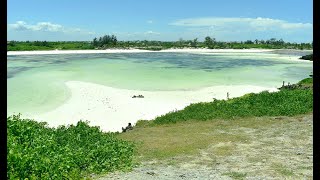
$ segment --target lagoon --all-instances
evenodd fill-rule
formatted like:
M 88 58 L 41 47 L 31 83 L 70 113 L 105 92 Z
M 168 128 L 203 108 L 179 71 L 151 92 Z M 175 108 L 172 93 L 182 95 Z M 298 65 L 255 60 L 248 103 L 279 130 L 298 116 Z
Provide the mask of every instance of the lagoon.
M 71 81 L 84 82 L 96 84 L 123 90 L 128 90 L 152 92 L 162 92 L 197 91 L 206 88 L 218 86 L 254 86 L 266 88 L 276 88 L 281 86 L 283 81 L 293 83 L 307 77 L 312 72 L 313 62 L 297 60 L 298 54 L 290 54 L 263 52 L 259 53 L 188 53 L 166 52 L 143 52 L 139 53 L 119 53 L 97 54 L 66 54 L 44 55 L 7 55 L 7 80 L 8 88 L 7 95 L 8 99 L 7 110 L 8 116 L 14 113 L 31 114 L 42 114 L 53 110 L 61 106 L 65 103 L 72 97 L 72 93 L 70 89 L 66 84 Z

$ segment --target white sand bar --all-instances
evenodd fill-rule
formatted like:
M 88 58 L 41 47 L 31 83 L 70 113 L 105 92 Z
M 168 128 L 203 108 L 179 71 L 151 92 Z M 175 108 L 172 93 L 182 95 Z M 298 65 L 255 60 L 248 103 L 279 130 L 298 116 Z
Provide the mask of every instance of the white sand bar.
M 175 49 L 171 48 L 173 49 L 169 49 L 158 51 L 153 51 L 137 49 L 116 49 L 96 50 L 54 50 L 34 51 L 9 51 L 8 50 L 7 55 L 29 55 L 60 54 L 94 54 L 113 53 L 129 53 L 150 52 L 173 52 L 194 53 L 242 53 L 240 52 L 246 53 L 250 53 L 267 52 L 274 51 L 271 49 L 195 49 L 189 48 L 179 49 Z
M 226 99 L 228 91 L 230 95 L 230 98 L 244 95 L 244 94 L 252 92 L 257 93 L 264 90 L 273 91 L 277 91 L 277 88 L 270 88 L 246 85 L 228 86 L 216 86 L 193 91 L 144 91 L 120 89 L 114 88 L 92 83 L 76 81 L 69 81 L 65 83 L 71 92 L 71 97 L 61 106 L 47 113 L 36 115 L 26 115 L 30 118 L 34 118 L 35 120 L 48 122 L 49 126 L 54 127 L 61 125 L 75 124 L 80 120 L 89 120 L 91 125 L 100 126 L 102 130 L 106 132 L 109 131 L 114 132 L 119 131 L 130 122 L 134 125 L 139 119 L 151 120 L 158 116 L 165 114 L 171 111 L 183 109 L 183 108 L 191 103 L 210 101 L 214 98 L 219 99 Z M 143 95 L 145 98 L 132 98 L 133 95 Z

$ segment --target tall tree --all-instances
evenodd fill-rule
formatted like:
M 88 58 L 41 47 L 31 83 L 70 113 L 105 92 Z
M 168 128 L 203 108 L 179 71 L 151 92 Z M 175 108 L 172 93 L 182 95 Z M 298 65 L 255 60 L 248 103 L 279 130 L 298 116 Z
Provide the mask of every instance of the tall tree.
M 96 47 L 98 46 L 98 42 L 96 36 L 93 40 L 93 46 Z
M 193 39 L 193 41 L 191 43 L 192 48 L 193 47 L 197 47 L 197 42 L 198 44 L 197 40 L 198 42 L 198 38 L 197 38 Z
M 214 45 L 215 41 L 215 38 L 212 38 L 208 36 L 206 37 L 205 38 L 204 44 L 209 48 L 212 49 Z

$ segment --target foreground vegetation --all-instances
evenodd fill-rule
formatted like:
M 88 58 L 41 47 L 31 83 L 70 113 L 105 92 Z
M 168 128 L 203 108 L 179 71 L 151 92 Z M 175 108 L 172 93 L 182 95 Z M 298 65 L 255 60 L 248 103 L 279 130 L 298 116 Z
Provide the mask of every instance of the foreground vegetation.
M 302 80 L 297 83 L 299 85 L 300 85 L 311 88 L 312 90 L 313 86 L 313 78 L 306 78 Z
M 313 91 L 309 89 L 310 90 L 303 90 L 297 89 L 293 90 L 282 90 L 278 92 L 272 93 L 267 92 L 263 92 L 256 94 L 251 93 L 241 97 L 235 98 L 228 100 L 217 100 L 212 102 L 198 103 L 187 106 L 184 110 L 172 112 L 162 116 L 158 117 L 154 120 L 154 123 L 159 124 L 171 123 L 175 123 L 179 121 L 196 120 L 208 120 L 220 118 L 227 119 L 231 119 L 239 117 L 248 117 L 275 116 L 290 116 L 307 113 L 313 111 Z
M 122 49 L 131 48 L 143 49 L 156 51 L 159 50 L 173 48 L 198 48 L 221 49 L 247 49 L 251 48 L 272 49 L 300 49 L 300 50 L 313 48 L 313 43 L 296 43 L 286 42 L 281 39 L 272 38 L 267 40 L 258 40 L 236 41 L 228 42 L 218 41 L 214 38 L 207 36 L 203 42 L 197 40 L 197 38 L 192 40 L 186 40 L 180 39 L 177 41 L 149 41 L 145 40 L 139 41 L 118 41 L 116 35 L 106 35 L 101 37 L 93 39 L 93 41 L 79 41 L 69 42 L 61 41 L 57 42 L 37 41 L 11 41 L 7 43 L 7 51 L 14 51 L 47 50 L 72 50 L 95 49 L 122 48 Z
M 165 124 L 157 125 L 153 124 L 149 121 L 136 126 L 134 130 L 124 133 L 119 134 L 119 138 L 129 141 L 134 141 L 137 145 L 137 154 L 134 159 L 140 162 L 144 162 L 139 169 L 129 173 L 123 173 L 123 178 L 120 175 L 115 178 L 110 174 L 106 179 L 139 179 L 140 176 L 145 177 L 147 172 L 154 172 L 154 176 L 149 175 L 146 179 L 153 179 L 155 175 L 158 179 L 170 179 L 163 174 L 172 174 L 169 170 L 175 170 L 176 176 L 171 179 L 182 179 L 178 176 L 184 175 L 185 179 L 225 179 L 229 177 L 235 179 L 312 179 L 313 173 L 312 153 L 313 149 L 312 126 L 312 114 L 287 117 L 282 116 L 272 117 L 258 117 L 227 119 L 216 119 L 208 121 L 200 121 L 194 120 L 182 121 L 172 124 Z M 241 174 L 245 177 L 240 178 L 236 178 L 236 174 Z M 217 178 L 210 178 L 209 175 L 213 175 Z M 194 171 L 203 173 L 192 173 Z
M 107 173 L 116 170 L 124 170 L 132 168 L 133 144 L 117 138 L 114 133 L 102 133 L 98 127 L 91 127 L 85 122 L 79 121 L 76 126 L 71 125 L 67 127 L 63 126 L 56 129 L 47 127 L 46 123 L 41 123 L 31 120 L 21 119 L 19 114 L 7 118 L 7 131 L 8 137 L 7 148 L 7 179 L 80 179 L 91 174 Z

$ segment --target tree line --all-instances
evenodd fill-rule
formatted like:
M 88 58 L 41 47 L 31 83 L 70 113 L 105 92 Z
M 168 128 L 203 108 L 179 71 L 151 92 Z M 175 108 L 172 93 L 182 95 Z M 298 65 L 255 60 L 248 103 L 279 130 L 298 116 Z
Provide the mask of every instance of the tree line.
M 223 41 L 219 41 L 214 38 L 209 36 L 205 37 L 204 41 L 200 41 L 196 38 L 191 40 L 185 40 L 181 38 L 177 41 L 163 41 L 147 40 L 125 41 L 118 41 L 116 35 L 105 35 L 101 37 L 96 37 L 91 41 L 59 41 L 55 42 L 41 41 L 7 41 L 7 47 L 8 51 L 23 50 L 34 50 L 73 49 L 97 49 L 120 48 L 134 48 L 141 49 L 158 50 L 172 48 L 198 48 L 221 49 L 245 49 L 250 48 L 273 49 L 313 49 L 313 42 L 309 43 L 298 43 L 286 42 L 282 39 L 273 38 L 265 40 L 261 40 L 255 39 L 256 40 L 236 41 L 227 42 Z
M 117 45 L 117 37 L 114 35 L 104 35 L 103 37 L 99 37 L 99 39 L 95 38 L 93 39 L 92 44 L 95 47 L 105 47 L 103 48 L 109 47 L 113 47 Z

